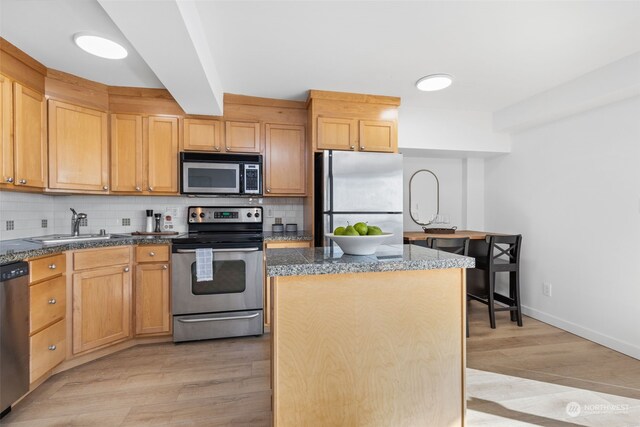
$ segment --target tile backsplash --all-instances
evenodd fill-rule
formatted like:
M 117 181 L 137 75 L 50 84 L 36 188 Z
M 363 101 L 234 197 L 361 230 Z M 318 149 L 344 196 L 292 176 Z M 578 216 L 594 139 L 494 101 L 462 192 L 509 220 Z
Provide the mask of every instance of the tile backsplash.
M 109 233 L 128 233 L 136 231 L 144 231 L 146 219 L 146 210 L 151 209 L 156 213 L 164 213 L 171 209 L 175 212 L 174 223 L 175 231 L 182 232 L 187 229 L 186 216 L 187 208 L 194 205 L 215 206 L 235 206 L 258 205 L 264 208 L 264 230 L 270 230 L 276 218 L 282 218 L 282 223 L 297 223 L 299 231 L 304 229 L 303 218 L 303 198 L 225 198 L 215 197 L 192 198 L 188 197 L 114 196 L 84 196 L 78 195 L 64 196 L 57 196 L 0 191 L 0 240 L 5 240 L 51 234 L 70 233 L 71 216 L 70 207 L 87 215 L 87 224 L 81 224 L 80 233 L 98 233 L 100 229 L 104 229 Z M 13 230 L 7 230 L 7 221 L 13 221 Z

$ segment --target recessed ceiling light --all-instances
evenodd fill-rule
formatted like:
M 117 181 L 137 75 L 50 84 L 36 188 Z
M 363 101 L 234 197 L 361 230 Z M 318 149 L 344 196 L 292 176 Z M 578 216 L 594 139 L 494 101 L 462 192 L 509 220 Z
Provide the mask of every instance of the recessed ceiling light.
M 112 59 L 120 59 L 125 58 L 128 54 L 127 50 L 119 44 L 111 40 L 99 36 L 80 33 L 74 34 L 74 41 L 78 47 L 89 53 L 103 58 Z
M 416 86 L 419 90 L 424 91 L 436 91 L 444 89 L 448 87 L 452 84 L 453 78 L 451 75 L 445 74 L 433 74 L 424 77 L 420 79 L 416 82 Z

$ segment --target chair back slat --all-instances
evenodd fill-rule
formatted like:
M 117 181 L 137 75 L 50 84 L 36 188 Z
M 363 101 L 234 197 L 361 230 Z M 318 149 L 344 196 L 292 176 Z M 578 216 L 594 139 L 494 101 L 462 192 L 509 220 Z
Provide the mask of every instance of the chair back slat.
M 489 235 L 485 237 L 488 244 L 489 254 L 489 262 L 493 264 L 500 260 L 503 261 L 508 261 L 509 264 L 519 265 L 522 236 L 520 235 Z
M 436 238 L 429 237 L 427 240 L 427 246 L 431 248 L 451 253 L 467 256 L 469 249 L 469 238 Z

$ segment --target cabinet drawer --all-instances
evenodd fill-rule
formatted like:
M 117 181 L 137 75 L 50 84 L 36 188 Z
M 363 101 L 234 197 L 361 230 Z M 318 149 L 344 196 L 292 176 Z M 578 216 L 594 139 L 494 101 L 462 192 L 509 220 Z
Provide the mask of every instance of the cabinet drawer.
M 75 252 L 73 255 L 73 266 L 74 270 L 78 270 L 110 266 L 122 264 L 128 264 L 130 261 L 130 247 L 116 247 L 114 248 L 103 248 L 94 250 Z
M 61 320 L 40 332 L 34 335 L 30 339 L 30 382 L 33 382 L 60 363 L 65 360 L 66 328 L 65 320 Z
M 34 285 L 30 287 L 30 334 L 31 334 L 63 318 L 64 318 L 66 305 L 66 280 L 65 276 L 62 276 Z
M 66 267 L 66 258 L 64 254 L 58 254 L 58 255 L 37 259 L 29 261 L 30 275 L 30 281 L 31 283 L 46 279 L 61 274 L 65 273 Z
M 138 263 L 149 262 L 169 262 L 169 245 L 142 245 L 136 247 L 136 260 Z

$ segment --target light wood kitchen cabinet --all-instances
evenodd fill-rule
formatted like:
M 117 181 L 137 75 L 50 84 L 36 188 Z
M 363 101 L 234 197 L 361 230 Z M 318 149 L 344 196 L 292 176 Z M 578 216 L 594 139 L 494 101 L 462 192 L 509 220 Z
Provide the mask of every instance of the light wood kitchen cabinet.
M 131 337 L 131 298 L 132 292 L 131 251 L 131 247 L 114 247 L 116 248 L 93 249 L 75 252 L 73 256 L 74 271 L 72 279 L 72 304 L 73 308 L 72 333 L 72 350 L 73 354 L 81 353 L 124 340 Z
M 14 180 L 14 152 L 13 131 L 13 100 L 11 82 L 9 78 L 0 74 L 0 188 L 12 185 Z
M 224 151 L 223 132 L 223 122 L 216 120 L 192 119 L 187 118 L 183 120 L 184 126 L 184 131 L 183 149 L 186 151 L 203 151 L 220 152 Z
M 356 150 L 357 146 L 357 120 L 340 118 L 324 117 L 317 117 L 317 132 L 318 142 L 317 146 L 319 150 L 328 150 L 332 149 L 339 150 Z
M 8 77 L 0 75 L 0 107 L 1 111 L 0 124 L 0 159 L 1 177 L 0 188 L 15 188 L 22 187 L 42 189 L 46 187 L 47 183 L 46 169 L 47 163 L 45 109 L 44 99 L 43 95 L 16 82 L 12 82 Z
M 111 114 L 111 191 L 121 193 L 135 193 L 143 191 L 143 146 L 142 142 L 143 138 L 143 121 L 141 115 L 123 114 Z
M 63 254 L 29 260 L 30 279 L 29 283 L 30 361 L 30 382 L 32 383 L 39 379 L 65 360 L 66 352 L 66 299 L 67 299 L 65 258 Z
M 170 245 L 138 245 L 136 249 L 136 256 L 135 305 L 135 336 L 150 335 L 163 335 L 171 333 L 170 283 Z
M 111 174 L 112 192 L 127 194 L 135 193 L 144 194 L 178 194 L 178 155 L 179 151 L 178 124 L 178 117 L 148 116 L 133 114 L 113 114 L 111 120 Z
M 143 139 L 143 151 L 146 181 L 146 190 L 150 193 L 178 193 L 178 119 L 174 117 L 149 116 L 147 119 L 147 131 Z
M 308 101 L 311 145 L 315 151 L 330 149 L 335 150 L 397 153 L 397 111 L 401 99 L 394 97 L 311 90 Z
M 260 135 L 260 122 L 231 121 L 226 121 L 225 126 L 226 130 L 225 139 L 225 152 L 244 153 L 257 153 L 261 152 Z
M 266 134 L 265 177 L 265 195 L 270 196 L 285 196 L 289 195 L 298 196 L 306 195 L 306 167 L 305 130 L 304 126 L 273 124 L 266 124 L 265 128 Z
M 55 100 L 49 100 L 49 188 L 58 190 L 101 191 L 105 192 L 109 190 L 109 157 L 107 112 L 87 108 Z

